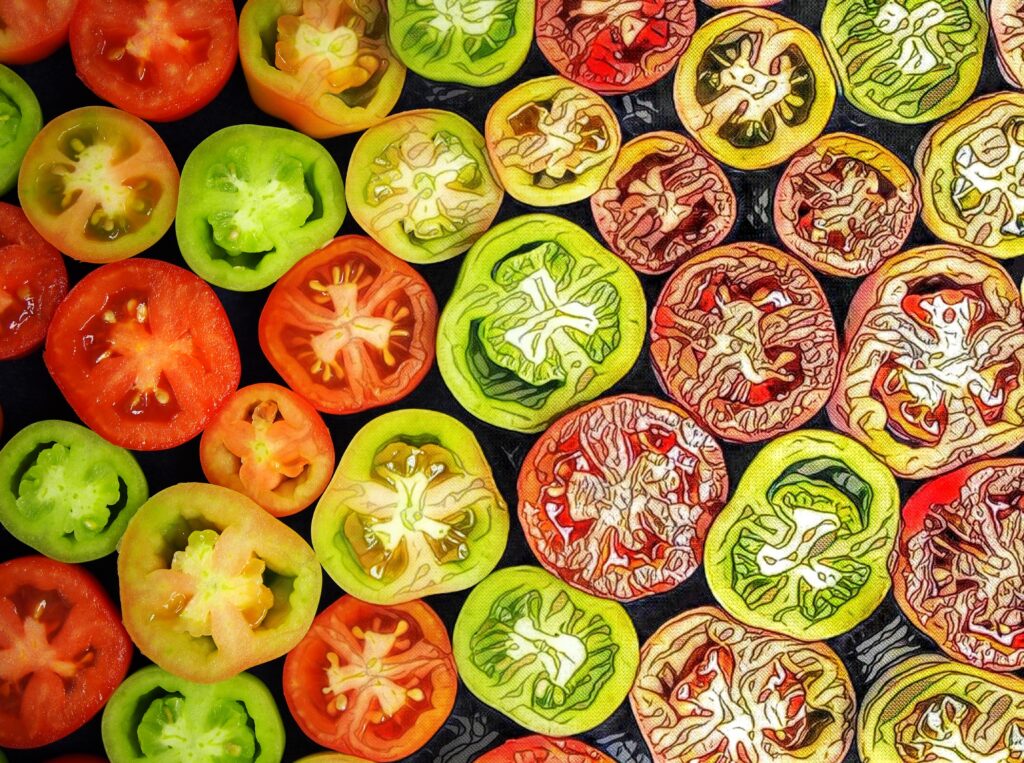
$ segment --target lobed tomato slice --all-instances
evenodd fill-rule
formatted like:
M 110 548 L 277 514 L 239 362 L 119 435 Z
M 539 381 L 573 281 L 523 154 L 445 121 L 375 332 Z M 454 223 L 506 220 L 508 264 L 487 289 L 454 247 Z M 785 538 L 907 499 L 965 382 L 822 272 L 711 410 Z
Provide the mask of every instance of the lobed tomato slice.
M 223 308 L 211 288 L 191 272 L 168 263 L 140 258 L 106 265 L 90 273 L 74 287 L 53 318 L 43 357 L 53 378 L 84 423 L 113 444 L 140 450 L 158 450 L 180 445 L 199 433 L 218 406 L 239 384 L 241 365 L 235 338 Z
M 0 5 L 0 64 L 25 64 L 40 60 L 51 54 L 67 40 L 69 24 L 77 0 L 4 0 Z
M 78 729 L 101 709 L 127 672 L 132 652 L 131 643 L 108 596 L 96 580 L 81 567 L 58 562 L 39 556 L 17 558 L 0 564 L 0 746 L 17 749 L 36 747 L 51 743 Z
M 205 430 L 200 443 L 200 457 L 204 474 L 211 483 L 231 488 L 248 496 L 274 516 L 285 516 L 301 510 L 318 498 L 330 481 L 334 468 L 334 448 L 328 429 L 315 409 L 297 394 L 276 384 L 264 383 L 243 387 L 226 400 Z
M 429 606 L 418 600 L 390 606 L 373 605 L 345 595 L 317 616 L 309 633 L 286 657 L 283 676 L 283 689 L 289 709 L 301 729 L 317 743 L 343 753 L 367 757 L 377 761 L 395 761 L 420 749 L 444 723 L 453 708 L 457 686 L 457 673 L 445 625 Z
M 76 69 L 83 82 L 100 97 L 129 112 L 149 120 L 162 121 L 181 119 L 208 104 L 226 84 L 236 61 L 238 44 L 237 21 L 232 0 L 78 0 L 71 23 L 70 46 Z
M 288 385 L 310 401 L 319 410 L 330 413 L 350 413 L 398 401 L 418 385 L 433 362 L 438 307 L 429 286 L 416 271 L 366 236 L 350 235 L 337 238 L 318 251 L 304 258 L 279 280 L 269 295 L 259 321 L 259 339 L 263 352 Z
M 63 260 L 58 251 L 39 236 L 19 207 L 0 202 L 0 360 L 21 357 L 43 344 L 49 324 L 58 305 L 65 297 L 68 287 L 68 276 Z

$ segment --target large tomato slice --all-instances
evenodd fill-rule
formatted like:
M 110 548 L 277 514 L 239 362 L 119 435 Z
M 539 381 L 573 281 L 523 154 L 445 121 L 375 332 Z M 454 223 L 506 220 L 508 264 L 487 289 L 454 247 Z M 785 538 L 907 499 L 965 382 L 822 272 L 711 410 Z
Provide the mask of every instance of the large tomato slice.
M 438 307 L 429 286 L 416 271 L 366 236 L 341 236 L 305 258 L 280 279 L 269 296 L 259 321 L 259 341 L 265 355 L 284 380 L 322 412 L 350 413 L 398 401 L 418 385 L 433 361 Z
M 131 449 L 154 450 L 177 446 L 197 435 L 218 406 L 239 384 L 241 365 L 235 338 L 223 308 L 211 288 L 192 273 L 174 265 L 149 259 L 134 259 L 102 266 L 81 280 L 58 309 L 48 333 L 44 359 L 53 378 L 84 423 L 111 442 Z
M 191 114 L 211 101 L 227 82 L 237 57 L 238 38 L 236 14 L 231 0 L 78 0 L 71 23 L 70 45 L 78 75 L 91 90 L 122 109 L 153 121 L 175 120 Z
M 343 753 L 368 757 L 376 761 L 394 761 L 416 752 L 442 727 L 454 705 L 458 677 L 445 625 L 431 608 L 420 600 L 389 606 L 373 605 L 345 595 L 318 616 L 308 634 L 286 657 L 283 676 L 284 695 L 291 712 L 301 729 L 317 743 Z
M 68 278 L 64 262 L 58 251 L 40 237 L 19 207 L 0 202 L 0 360 L 20 357 L 35 349 L 44 341 L 49 324 L 58 305 L 67 293 Z
M 0 746 L 17 749 L 36 747 L 55 741 L 78 729 L 101 709 L 127 672 L 133 647 L 113 605 L 97 581 L 82 568 L 37 556 L 19 558 L 0 564 Z
M 66 41 L 71 17 L 76 0 L 4 0 L 0 5 L 0 63 L 11 64 L 25 64 L 45 58 Z

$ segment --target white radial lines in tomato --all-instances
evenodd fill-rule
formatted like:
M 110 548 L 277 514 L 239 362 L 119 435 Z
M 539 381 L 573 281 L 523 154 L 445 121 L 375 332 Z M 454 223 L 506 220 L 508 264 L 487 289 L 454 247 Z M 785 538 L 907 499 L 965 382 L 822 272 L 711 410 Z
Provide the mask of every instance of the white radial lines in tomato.
M 134 187 L 114 173 L 121 159 L 114 146 L 103 143 L 93 143 L 88 145 L 80 138 L 74 137 L 69 142 L 69 147 L 75 153 L 73 164 L 55 163 L 51 170 L 60 180 L 63 186 L 60 206 L 73 216 L 66 222 L 70 230 L 81 230 L 89 226 L 98 228 L 112 235 L 121 222 L 146 211 L 146 202 L 136 193 L 146 189 L 149 181 L 139 180 Z
M 559 332 L 571 329 L 590 335 L 597 331 L 599 322 L 593 305 L 570 299 L 566 299 L 560 294 L 557 286 L 548 270 L 540 269 L 523 279 L 518 285 L 518 290 L 527 295 L 535 312 L 525 317 L 522 324 L 509 328 L 505 333 L 505 341 L 519 349 L 529 362 L 539 365 L 547 358 L 551 339 Z
M 932 47 L 933 31 L 945 22 L 948 15 L 945 9 L 937 2 L 932 1 L 926 2 L 909 11 L 901 2 L 890 0 L 881 5 L 874 19 L 874 23 L 879 30 L 892 37 L 894 45 L 899 46 L 899 54 L 895 63 L 900 70 L 909 75 L 924 75 L 940 66 L 940 57 L 945 60 L 944 52 L 939 50 L 937 56 Z
M 967 220 L 967 241 L 980 242 L 987 240 L 993 227 L 1010 236 L 1024 236 L 1024 128 L 1016 124 L 1002 129 L 994 126 L 987 127 L 957 148 L 954 158 L 954 169 L 957 174 L 951 186 L 951 199 Z

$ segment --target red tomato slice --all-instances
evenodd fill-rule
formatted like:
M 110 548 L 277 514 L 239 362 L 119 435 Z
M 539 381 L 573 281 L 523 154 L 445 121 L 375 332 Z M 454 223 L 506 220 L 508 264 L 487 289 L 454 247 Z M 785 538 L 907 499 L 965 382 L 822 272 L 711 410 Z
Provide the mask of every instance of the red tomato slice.
M 0 5 L 0 64 L 25 64 L 40 60 L 51 54 L 66 41 L 71 17 L 76 0 L 4 0 Z
M 305 400 L 290 390 L 275 384 L 261 383 L 242 388 L 229 397 L 208 425 L 200 441 L 200 456 L 204 473 L 209 482 L 236 490 L 248 496 L 274 516 L 286 516 L 304 509 L 324 491 L 334 471 L 334 449 L 329 430 L 315 409 Z
M 63 260 L 58 251 L 44 240 L 33 228 L 20 208 L 0 202 L 0 361 L 23 356 L 42 344 L 56 308 L 66 295 L 68 287 L 68 276 Z
M 414 269 L 365 236 L 350 235 L 337 238 L 318 251 L 304 258 L 279 280 L 269 296 L 259 321 L 259 341 L 265 355 L 287 384 L 310 401 L 319 410 L 335 414 L 351 413 L 398 401 L 418 385 L 433 362 L 437 319 L 437 304 L 429 286 Z
M 19 558 L 0 564 L 0 747 L 22 749 L 46 745 L 73 732 L 95 715 L 102 707 L 126 674 L 133 649 L 116 610 L 98 582 L 80 566 L 65 564 L 39 556 Z
M 418 600 L 391 606 L 373 605 L 346 595 L 318 615 L 306 637 L 286 657 L 283 676 L 283 689 L 289 709 L 301 729 L 318 744 L 343 753 L 381 761 L 396 761 L 419 750 L 441 727 L 453 709 L 458 677 L 445 625 L 429 606 Z
M 178 446 L 198 434 L 223 400 L 238 387 L 241 365 L 235 338 L 223 308 L 211 288 L 191 272 L 161 261 L 138 258 L 102 266 L 77 283 L 55 314 L 48 335 L 43 358 L 52 376 L 83 423 L 113 443 L 131 449 L 155 450 Z
M 570 738 L 552 738 L 539 735 L 533 735 L 517 739 L 510 740 L 475 759 L 475 763 L 615 763 L 614 759 L 600 751 L 578 740 Z
M 238 35 L 236 14 L 231 0 L 79 0 L 71 24 L 70 46 L 78 75 L 89 88 L 102 98 L 127 111 L 152 121 L 168 121 L 182 118 L 207 105 L 223 88 L 230 76 L 237 57 Z

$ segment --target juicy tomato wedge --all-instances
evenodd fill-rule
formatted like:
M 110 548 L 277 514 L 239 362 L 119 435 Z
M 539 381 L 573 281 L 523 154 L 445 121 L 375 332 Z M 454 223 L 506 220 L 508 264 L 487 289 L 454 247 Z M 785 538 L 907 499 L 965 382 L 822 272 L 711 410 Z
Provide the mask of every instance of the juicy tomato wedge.
M 171 154 L 153 128 L 133 115 L 110 107 L 92 106 L 71 110 L 48 123 L 32 142 L 24 158 L 18 180 L 18 196 L 29 220 L 44 238 L 69 256 L 86 262 L 103 263 L 131 257 L 153 246 L 170 228 L 177 204 L 179 173 Z
M 65 564 L 39 556 L 18 558 L 0 564 L 0 746 L 16 749 L 39 747 L 69 735 L 93 717 L 102 707 L 126 674 L 133 649 L 116 609 L 96 579 L 80 566 Z
M 689 44 L 696 26 L 697 17 L 694 0 L 633 0 L 627 3 L 607 0 L 587 4 L 576 0 L 540 0 L 537 5 L 536 34 L 538 46 L 551 65 L 566 78 L 602 94 L 621 94 L 648 87 L 668 73 Z
M 492 749 L 475 759 L 474 763 L 616 763 L 613 758 L 594 748 L 578 740 L 570 738 L 555 738 L 538 735 L 534 735 L 507 741 L 500 746 Z
M 415 753 L 441 728 L 454 706 L 457 684 L 456 667 L 445 625 L 428 605 L 419 600 L 388 606 L 369 604 L 346 594 L 318 615 L 306 637 L 284 659 L 283 688 L 288 707 L 301 729 L 318 744 L 348 755 L 366 756 L 375 761 L 395 761 Z
M 0 361 L 25 355 L 43 344 L 52 316 L 68 291 L 68 276 L 63 260 L 59 253 L 36 232 L 20 208 L 0 201 Z
M 318 498 L 329 482 L 334 468 L 334 448 L 328 429 L 315 409 L 304 399 L 290 390 L 275 384 L 262 383 L 243 387 L 228 398 L 207 426 L 200 441 L 200 457 L 204 474 L 209 482 L 231 488 L 248 496 L 274 516 L 286 516 L 300 511 Z
M 237 58 L 237 21 L 232 0 L 78 0 L 70 28 L 70 47 L 78 75 L 93 92 L 122 109 L 148 120 L 161 121 L 180 119 L 208 104 L 226 84 Z
M 437 304 L 429 286 L 416 271 L 366 236 L 350 235 L 337 238 L 320 250 L 304 258 L 278 281 L 267 300 L 259 321 L 259 342 L 267 358 L 288 384 L 321 411 L 342 415 L 398 401 L 419 384 L 433 362 L 437 319 Z
M 40 60 L 51 54 L 67 40 L 70 21 L 77 0 L 5 0 L 0 6 L 0 63 L 11 64 L 25 64 Z
M 242 367 L 234 335 L 223 308 L 212 289 L 191 272 L 171 264 L 143 258 L 105 265 L 81 279 L 58 309 L 48 333 L 44 359 L 53 378 L 84 423 L 112 443 L 137 450 L 157 450 L 178 446 L 198 434 L 222 401 L 237 388 Z

